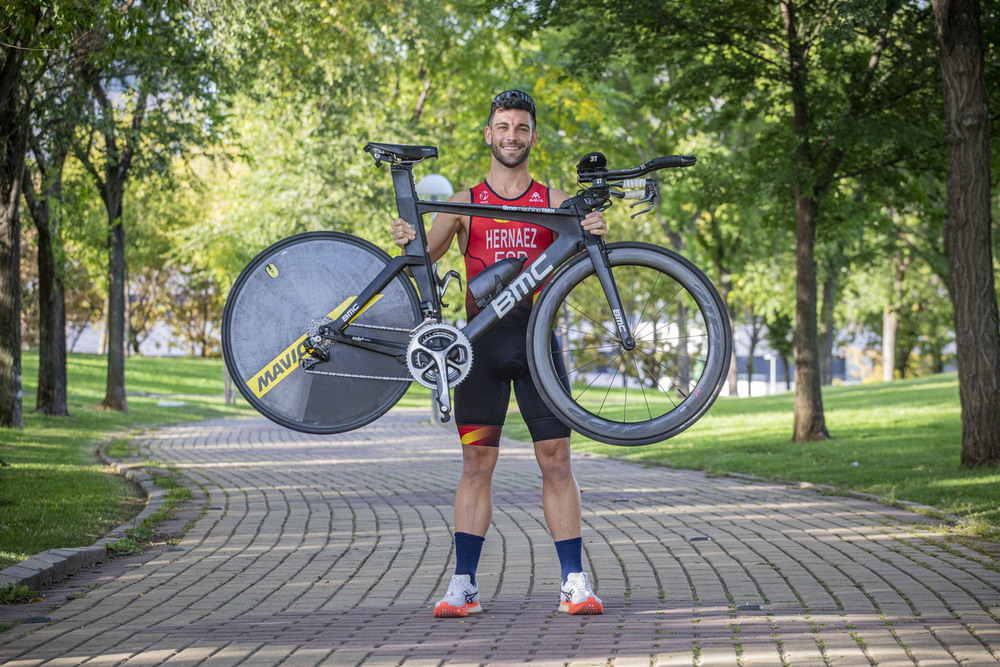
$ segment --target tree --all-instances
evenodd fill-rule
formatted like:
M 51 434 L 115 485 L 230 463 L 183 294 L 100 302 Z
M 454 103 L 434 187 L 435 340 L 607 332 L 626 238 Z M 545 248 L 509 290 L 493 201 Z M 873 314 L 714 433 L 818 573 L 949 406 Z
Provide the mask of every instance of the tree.
M 0 423 L 0 427 L 23 428 L 20 348 L 21 344 L 20 227 L 19 208 L 28 132 L 27 117 L 30 105 L 20 87 L 20 79 L 27 47 L 32 44 L 41 10 L 37 5 L 31 8 L 6 4 L 2 20 L 6 29 L 1 51 L 3 58 L 0 68 L 0 342 Z
M 978 0 L 932 0 L 945 94 L 945 116 L 948 152 L 948 198 L 945 233 L 957 350 L 960 398 L 962 406 L 962 465 L 970 467 L 1000 465 L 1000 328 L 993 266 L 990 216 L 991 212 L 991 179 L 989 109 L 984 71 L 985 60 L 981 42 L 980 9 Z
M 26 170 L 24 178 L 24 197 L 37 231 L 39 354 L 39 367 L 36 412 L 53 415 L 67 415 L 66 342 L 64 277 L 61 233 L 62 171 L 68 152 L 68 143 L 49 154 L 40 146 L 37 137 L 32 137 L 34 172 Z
M 222 129 L 220 81 L 227 71 L 205 46 L 212 26 L 191 14 L 186 4 L 177 0 L 160 0 L 114 8 L 99 17 L 99 29 L 90 35 L 98 57 L 90 58 L 79 72 L 92 97 L 90 124 L 75 147 L 75 154 L 93 178 L 106 209 L 108 225 L 108 364 L 106 394 L 101 407 L 113 410 L 128 410 L 125 388 L 126 286 L 125 230 L 123 223 L 123 202 L 127 184 L 136 164 L 152 169 L 161 169 L 179 152 L 216 141 Z M 145 145 L 157 146 L 160 150 L 141 151 Z M 152 134 L 156 139 L 143 144 Z
M 824 207 L 847 179 L 879 170 L 926 150 L 931 143 L 926 107 L 936 93 L 927 76 L 932 67 L 928 8 L 898 0 L 843 0 L 832 4 L 785 0 L 774 3 L 749 3 L 733 0 L 704 3 L 651 3 L 639 1 L 583 0 L 571 3 L 553 0 L 531 4 L 526 11 L 532 28 L 555 24 L 572 32 L 571 48 L 581 69 L 601 77 L 608 60 L 622 53 L 673 74 L 664 84 L 675 98 L 703 99 L 707 108 L 737 107 L 744 116 L 758 118 L 767 124 L 751 151 L 765 178 L 760 185 L 775 201 L 782 200 L 795 229 L 796 299 L 796 387 L 793 440 L 799 442 L 829 438 L 822 402 L 817 319 L 818 295 L 815 250 L 818 229 L 827 222 Z M 616 30 L 593 30 L 594 25 L 616 24 Z
M 26 208 L 34 222 L 37 233 L 37 292 L 39 365 L 36 404 L 36 412 L 53 415 L 67 415 L 65 269 L 63 239 L 63 175 L 65 162 L 70 152 L 75 124 L 79 120 L 83 99 L 79 84 L 75 80 L 76 65 L 88 55 L 80 47 L 73 49 L 50 50 L 30 64 L 26 83 L 34 99 L 29 142 L 30 159 L 24 173 L 23 188 Z
M 24 82 L 24 69 L 30 60 L 42 58 L 52 49 L 64 48 L 70 43 L 78 21 L 85 10 L 84 3 L 68 2 L 54 2 L 42 3 L 36 0 L 12 0 L 4 3 L 0 16 L 3 27 L 3 39 L 0 45 L 0 427 L 23 428 L 21 365 L 20 243 L 21 239 L 20 203 L 32 105 L 31 89 Z

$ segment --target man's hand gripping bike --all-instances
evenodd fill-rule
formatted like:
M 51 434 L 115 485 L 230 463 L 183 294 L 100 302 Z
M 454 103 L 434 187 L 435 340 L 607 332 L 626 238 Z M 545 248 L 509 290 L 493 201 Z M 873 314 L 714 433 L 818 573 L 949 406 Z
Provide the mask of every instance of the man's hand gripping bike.
M 656 245 L 630 241 L 609 243 L 582 229 L 580 222 L 589 211 L 606 209 L 614 198 L 637 199 L 651 211 L 658 183 L 644 176 L 661 169 L 692 166 L 694 156 L 662 156 L 630 169 L 610 170 L 600 152 L 586 155 L 577 168 L 581 191 L 556 209 L 418 200 L 413 175 L 413 166 L 438 154 L 435 147 L 369 143 L 365 148 L 377 165 L 390 164 L 399 216 L 414 226 L 418 237 L 395 259 L 365 239 L 337 232 L 308 232 L 281 240 L 259 254 L 238 276 L 224 309 L 222 339 L 225 363 L 241 393 L 262 415 L 288 428 L 311 433 L 336 433 L 356 429 L 382 416 L 403 396 L 413 380 L 432 389 L 443 421 L 451 416 L 450 389 L 464 379 L 474 361 L 471 344 L 525 299 L 535 298 L 527 333 L 528 364 L 541 396 L 554 413 L 571 428 L 592 439 L 615 445 L 644 445 L 673 437 L 696 422 L 714 402 L 725 380 L 732 351 L 731 327 L 722 300 L 705 275 L 683 256 Z M 454 272 L 440 280 L 428 254 L 423 216 L 436 211 L 534 223 L 555 231 L 558 239 L 528 266 L 518 259 L 502 260 L 475 277 L 468 286 L 483 311 L 460 329 L 442 321 L 442 297 Z M 553 363 L 552 338 L 558 339 L 564 364 Z

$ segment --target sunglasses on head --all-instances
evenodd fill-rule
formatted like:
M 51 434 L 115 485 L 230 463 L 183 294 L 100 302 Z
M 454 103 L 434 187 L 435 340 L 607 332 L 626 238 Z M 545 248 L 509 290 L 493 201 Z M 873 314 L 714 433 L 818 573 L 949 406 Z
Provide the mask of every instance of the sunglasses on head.
M 499 94 L 493 99 L 492 104 L 494 108 L 498 106 L 505 100 L 513 98 L 525 102 L 530 108 L 531 113 L 535 113 L 535 105 L 531 97 L 521 91 L 512 89 Z

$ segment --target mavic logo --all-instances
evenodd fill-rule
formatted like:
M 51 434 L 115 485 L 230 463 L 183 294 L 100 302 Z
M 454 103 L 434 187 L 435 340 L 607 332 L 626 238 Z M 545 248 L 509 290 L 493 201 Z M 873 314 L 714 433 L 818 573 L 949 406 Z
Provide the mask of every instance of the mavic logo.
M 256 396 L 261 397 L 267 393 L 271 388 L 282 380 L 285 376 L 296 368 L 299 360 L 309 348 L 301 338 L 273 360 L 271 364 L 257 373 L 248 385 L 250 386 Z
M 539 192 L 535 191 L 537 192 L 533 192 L 529 200 L 533 202 L 542 202 L 543 200 Z
M 308 354 L 309 345 L 306 340 L 307 334 L 303 333 L 253 376 L 245 381 L 246 385 L 257 398 L 261 398 L 282 381 L 293 374 L 299 366 L 299 360 Z M 345 322 L 358 313 L 368 309 L 382 298 L 383 294 L 376 294 L 363 309 L 358 306 L 354 307 L 341 319 Z M 349 304 L 358 297 L 350 295 L 327 315 L 331 318 L 336 318 L 341 316 Z M 361 342 L 369 341 L 362 337 L 352 337 Z

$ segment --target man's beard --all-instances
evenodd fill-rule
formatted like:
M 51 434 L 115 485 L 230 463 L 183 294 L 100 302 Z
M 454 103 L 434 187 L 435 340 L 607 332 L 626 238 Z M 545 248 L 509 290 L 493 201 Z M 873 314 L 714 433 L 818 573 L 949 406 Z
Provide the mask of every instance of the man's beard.
M 512 154 L 505 152 L 500 145 L 493 143 L 491 147 L 492 154 L 500 163 L 509 168 L 513 168 L 518 166 L 526 161 L 530 152 L 530 147 L 525 145 L 520 152 Z

